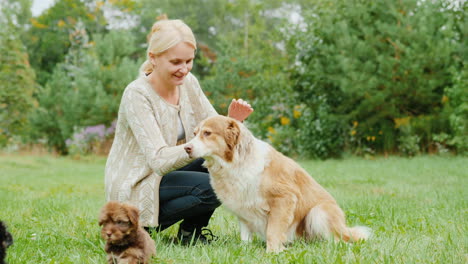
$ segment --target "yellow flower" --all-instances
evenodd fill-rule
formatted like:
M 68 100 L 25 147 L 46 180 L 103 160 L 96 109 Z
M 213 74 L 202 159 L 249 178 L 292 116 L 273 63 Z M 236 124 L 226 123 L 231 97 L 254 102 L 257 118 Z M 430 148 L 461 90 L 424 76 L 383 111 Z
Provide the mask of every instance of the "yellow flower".
M 295 109 L 293 111 L 293 117 L 297 119 L 298 118 L 301 116 L 301 112 Z
M 449 101 L 449 99 L 445 94 L 442 98 L 441 102 L 444 103 L 445 103 Z
M 371 137 L 369 136 L 366 137 L 367 141 L 370 141 Z
M 357 121 L 353 121 L 353 127 L 357 127 L 359 123 Z
M 62 19 L 57 22 L 58 27 L 62 27 L 66 25 L 65 21 L 63 21 Z
M 375 135 L 374 137 L 373 135 L 371 138 L 372 141 L 375 141 L 376 139 Z
M 281 117 L 280 120 L 281 124 L 284 125 L 289 125 L 290 123 L 290 119 L 286 117 Z
M 35 19 L 34 18 L 30 18 L 32 19 L 30 20 L 33 27 L 39 28 L 43 29 L 48 27 L 47 25 L 43 24 L 42 24 Z
M 395 124 L 395 128 L 400 128 L 398 127 L 403 126 L 409 124 L 410 122 L 411 117 L 404 117 L 402 118 L 395 118 L 394 120 Z
M 298 118 L 302 115 L 301 110 L 302 106 L 301 108 L 301 105 L 295 105 L 293 111 L 293 116 L 294 118 Z
M 270 127 L 267 128 L 268 132 L 272 134 L 276 134 L 276 132 L 274 128 L 270 126 Z
M 96 17 L 94 17 L 96 16 L 90 13 L 87 13 L 86 16 L 92 20 L 95 20 Z
M 100 8 L 104 5 L 104 1 L 97 1 L 96 3 L 96 7 L 99 8 Z
M 356 130 L 353 130 L 349 133 L 353 136 L 356 135 L 357 131 L 356 133 Z

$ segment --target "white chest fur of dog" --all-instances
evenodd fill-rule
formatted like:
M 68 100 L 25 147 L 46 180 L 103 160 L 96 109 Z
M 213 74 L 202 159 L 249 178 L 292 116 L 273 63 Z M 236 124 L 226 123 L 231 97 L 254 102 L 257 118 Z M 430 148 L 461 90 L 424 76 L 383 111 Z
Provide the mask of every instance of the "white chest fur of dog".
M 270 162 L 267 158 L 267 154 L 271 147 L 262 141 L 256 140 L 251 143 L 256 145 L 252 150 L 256 152 L 251 154 L 255 157 L 253 162 L 244 164 L 243 166 L 236 166 L 216 156 L 211 159 L 207 158 L 205 165 L 209 169 L 211 177 L 211 183 L 218 197 L 223 203 L 223 205 L 235 214 L 239 218 L 241 226 L 241 236 L 242 240 L 250 240 L 252 239 L 250 230 L 265 238 L 267 219 L 270 208 L 266 199 L 260 192 L 261 181 L 262 179 L 261 175 L 266 165 Z
M 254 232 L 266 239 L 268 252 L 279 252 L 283 250 L 286 242 L 291 241 L 300 236 L 307 239 L 324 238 L 335 238 L 335 240 L 354 241 L 367 238 L 370 233 L 368 228 L 362 227 L 356 227 L 350 228 L 346 226 L 344 214 L 332 196 L 323 188 L 303 169 L 295 162 L 277 151 L 265 142 L 255 138 L 245 126 L 236 120 L 222 116 L 215 116 L 202 121 L 195 131 L 196 137 L 186 144 L 185 149 L 190 156 L 194 158 L 203 157 L 210 173 L 211 183 L 215 192 L 224 205 L 238 217 L 240 225 L 241 240 L 250 241 Z

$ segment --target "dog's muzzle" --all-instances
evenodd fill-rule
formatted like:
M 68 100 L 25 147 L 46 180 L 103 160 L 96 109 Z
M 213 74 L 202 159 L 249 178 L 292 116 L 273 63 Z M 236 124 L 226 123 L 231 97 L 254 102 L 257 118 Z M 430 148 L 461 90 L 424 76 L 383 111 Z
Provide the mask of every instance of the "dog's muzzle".
M 184 148 L 184 149 L 189 156 L 190 158 L 192 153 L 193 147 L 193 145 L 191 144 L 187 144 Z

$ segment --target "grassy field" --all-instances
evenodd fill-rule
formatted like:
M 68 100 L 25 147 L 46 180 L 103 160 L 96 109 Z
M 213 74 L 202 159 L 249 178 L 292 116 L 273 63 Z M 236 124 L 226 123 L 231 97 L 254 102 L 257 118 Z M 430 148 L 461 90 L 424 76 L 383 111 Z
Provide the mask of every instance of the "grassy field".
M 467 230 L 468 208 L 468 158 L 454 157 L 422 156 L 410 159 L 393 157 L 368 160 L 358 158 L 324 161 L 306 161 L 300 162 L 337 200 L 347 215 L 348 225 L 365 225 L 373 229 L 374 235 L 369 241 L 357 244 L 336 243 L 323 241 L 311 243 L 297 241 L 281 254 L 265 254 L 265 243 L 256 238 L 252 244 L 245 244 L 240 241 L 236 219 L 222 208 L 216 211 L 209 227 L 220 238 L 210 246 L 197 245 L 191 248 L 170 243 L 177 230 L 175 226 L 155 236 L 158 255 L 154 263 L 369 263 L 468 263 L 468 241 Z M 0 219 L 7 223 L 15 241 L 8 251 L 7 263 L 105 263 L 104 242 L 100 239 L 97 221 L 98 211 L 104 203 L 104 191 L 103 178 L 105 159 L 100 156 L 81 160 L 43 156 L 0 155 Z

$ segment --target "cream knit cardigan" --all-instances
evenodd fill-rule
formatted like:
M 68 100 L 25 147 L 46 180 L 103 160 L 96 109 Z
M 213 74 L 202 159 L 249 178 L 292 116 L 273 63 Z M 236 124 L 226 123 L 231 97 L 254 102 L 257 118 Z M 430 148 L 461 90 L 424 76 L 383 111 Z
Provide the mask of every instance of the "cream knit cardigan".
M 177 145 L 177 129 L 179 122 L 178 118 L 179 114 L 184 128 L 187 142 L 192 138 L 195 126 L 204 119 L 217 113 L 202 91 L 197 80 L 193 75 L 188 74 L 183 85 L 179 86 L 179 105 L 173 105 L 168 103 L 153 90 L 146 76 L 142 75 L 127 86 L 123 94 L 119 110 L 115 136 L 107 161 L 105 171 L 105 189 L 107 201 L 115 200 L 132 204 L 140 209 L 140 221 L 143 226 L 157 226 L 159 210 L 159 186 L 161 178 L 169 172 L 188 164 L 191 160 L 183 149 L 183 145 Z

